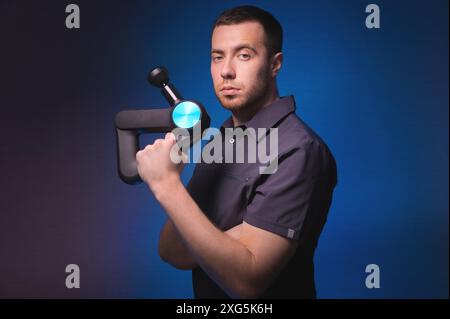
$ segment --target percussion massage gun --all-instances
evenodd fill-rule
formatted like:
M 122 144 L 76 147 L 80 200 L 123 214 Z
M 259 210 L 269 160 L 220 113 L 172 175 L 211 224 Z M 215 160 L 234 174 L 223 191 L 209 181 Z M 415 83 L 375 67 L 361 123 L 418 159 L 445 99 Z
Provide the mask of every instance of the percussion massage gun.
M 121 179 L 128 184 L 137 184 L 142 181 L 137 171 L 136 154 L 139 150 L 139 135 L 145 133 L 161 133 L 170 132 L 174 129 L 179 128 L 185 129 L 189 134 L 189 147 L 193 145 L 197 140 L 194 139 L 194 128 L 200 128 L 200 138 L 203 133 L 210 125 L 210 118 L 202 104 L 196 101 L 183 99 L 183 98 L 173 85 L 169 83 L 169 72 L 163 67 L 157 67 L 150 72 L 148 76 L 148 80 L 150 84 L 161 89 L 162 94 L 171 106 L 167 108 L 144 109 L 134 110 L 125 110 L 118 113 L 115 118 L 117 152 L 118 172 Z M 179 136 L 177 136 L 178 143 L 180 143 Z

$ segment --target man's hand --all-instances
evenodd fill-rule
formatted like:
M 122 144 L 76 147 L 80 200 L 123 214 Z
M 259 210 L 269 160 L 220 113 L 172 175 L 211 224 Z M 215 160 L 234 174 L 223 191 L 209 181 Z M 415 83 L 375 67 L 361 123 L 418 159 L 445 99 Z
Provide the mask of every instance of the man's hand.
M 184 166 L 183 163 L 183 155 L 185 155 L 178 151 L 179 147 L 176 143 L 176 139 L 174 133 L 167 133 L 164 139 L 156 139 L 153 144 L 147 145 L 144 149 L 137 152 L 136 156 L 138 173 L 143 181 L 148 184 L 153 193 L 157 196 L 157 193 L 167 191 L 171 184 L 180 181 L 180 174 Z

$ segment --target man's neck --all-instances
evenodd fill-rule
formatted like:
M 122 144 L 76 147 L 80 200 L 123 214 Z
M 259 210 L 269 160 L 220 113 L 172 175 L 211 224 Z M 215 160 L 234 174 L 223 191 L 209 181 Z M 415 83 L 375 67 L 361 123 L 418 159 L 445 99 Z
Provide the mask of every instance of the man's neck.
M 279 98 L 278 90 L 276 89 L 271 91 L 273 92 L 265 97 L 263 100 L 259 101 L 253 105 L 249 105 L 243 108 L 232 113 L 232 118 L 234 127 L 241 125 L 246 122 L 252 119 L 255 114 L 265 107 L 271 104 Z

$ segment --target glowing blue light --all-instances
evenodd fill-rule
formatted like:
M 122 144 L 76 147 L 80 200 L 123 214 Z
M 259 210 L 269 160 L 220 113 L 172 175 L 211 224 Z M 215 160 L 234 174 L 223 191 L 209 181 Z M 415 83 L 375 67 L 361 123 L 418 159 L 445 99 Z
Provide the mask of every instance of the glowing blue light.
M 199 106 L 192 102 L 188 101 L 184 101 L 178 104 L 177 104 L 175 108 L 172 113 L 172 118 L 175 125 L 179 127 L 188 129 L 194 127 L 200 119 L 201 115 L 201 111 Z

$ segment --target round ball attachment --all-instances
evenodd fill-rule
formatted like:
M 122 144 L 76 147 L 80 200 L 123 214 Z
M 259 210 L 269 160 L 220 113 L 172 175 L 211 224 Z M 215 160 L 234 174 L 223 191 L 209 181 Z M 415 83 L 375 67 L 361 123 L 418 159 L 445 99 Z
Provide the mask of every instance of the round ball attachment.
M 184 101 L 176 105 L 172 113 L 172 120 L 176 126 L 182 128 L 189 129 L 193 127 L 200 121 L 201 115 L 201 110 L 199 106 L 195 103 L 190 101 Z
M 150 84 L 159 88 L 163 86 L 163 84 L 167 84 L 169 81 L 169 74 L 167 69 L 163 67 L 157 67 L 151 71 L 148 75 L 148 80 Z

